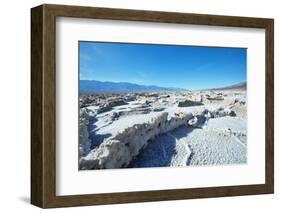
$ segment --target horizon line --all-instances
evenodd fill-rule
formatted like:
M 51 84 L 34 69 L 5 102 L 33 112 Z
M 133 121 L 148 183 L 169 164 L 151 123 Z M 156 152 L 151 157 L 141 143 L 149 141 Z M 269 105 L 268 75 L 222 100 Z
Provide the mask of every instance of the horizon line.
M 224 85 L 216 87 L 210 87 L 206 88 L 194 89 L 178 87 L 169 87 L 161 86 L 153 84 L 148 85 L 146 84 L 135 83 L 123 81 L 109 81 L 107 80 L 103 81 L 92 79 L 79 79 L 79 81 L 95 81 L 105 83 L 105 82 L 114 83 L 126 83 L 133 84 L 141 86 L 150 86 L 166 88 L 173 89 L 179 89 L 192 91 L 203 90 L 209 90 L 214 89 L 227 87 L 232 86 L 234 86 L 238 84 L 247 83 L 247 81 L 240 81 L 235 83 L 229 84 Z

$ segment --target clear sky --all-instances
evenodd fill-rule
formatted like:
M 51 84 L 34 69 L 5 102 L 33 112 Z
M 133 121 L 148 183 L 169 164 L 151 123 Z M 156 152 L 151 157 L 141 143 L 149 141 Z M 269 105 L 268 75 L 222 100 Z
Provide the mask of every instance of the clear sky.
M 79 42 L 80 72 L 80 80 L 91 80 L 134 83 L 144 85 L 153 85 L 165 87 L 174 87 L 194 90 L 195 89 L 200 89 L 220 87 L 234 84 L 246 81 L 246 48 L 240 48 L 209 47 L 187 46 L 165 45 L 139 44 L 110 43 L 96 42 L 84 42 Z

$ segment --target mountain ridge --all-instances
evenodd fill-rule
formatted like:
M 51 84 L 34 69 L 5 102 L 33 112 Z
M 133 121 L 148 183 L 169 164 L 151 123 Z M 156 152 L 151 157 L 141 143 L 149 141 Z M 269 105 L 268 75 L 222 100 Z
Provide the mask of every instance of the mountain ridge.
M 180 88 L 163 87 L 152 85 L 142 85 L 133 83 L 125 82 L 113 82 L 107 81 L 87 80 L 80 80 L 80 93 L 120 93 L 125 92 L 123 93 L 130 92 L 158 92 L 163 91 L 161 92 L 168 91 L 188 91 L 188 90 Z
M 139 92 L 177 92 L 182 91 L 186 92 L 191 90 L 186 89 L 170 87 L 163 87 L 152 85 L 142 85 L 133 83 L 125 82 L 114 82 L 108 81 L 86 80 L 80 80 L 80 93 L 118 93 Z M 243 82 L 239 83 L 223 87 L 213 88 L 200 90 L 202 91 L 213 90 L 211 91 L 222 90 L 246 90 L 247 84 L 246 82 Z
M 216 88 L 206 89 L 207 90 L 214 90 L 212 91 L 219 90 L 246 90 L 247 86 L 247 83 L 246 82 L 242 82 L 240 83 L 239 83 L 223 87 Z

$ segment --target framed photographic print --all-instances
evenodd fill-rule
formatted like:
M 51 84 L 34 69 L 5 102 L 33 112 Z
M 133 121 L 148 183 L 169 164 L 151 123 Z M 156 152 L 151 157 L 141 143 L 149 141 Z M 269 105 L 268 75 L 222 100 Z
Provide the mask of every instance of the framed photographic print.
M 31 9 L 31 97 L 32 122 L 31 131 L 31 203 L 42 208 L 153 201 L 274 193 L 274 31 L 274 19 L 225 16 L 101 8 L 55 5 L 42 5 Z

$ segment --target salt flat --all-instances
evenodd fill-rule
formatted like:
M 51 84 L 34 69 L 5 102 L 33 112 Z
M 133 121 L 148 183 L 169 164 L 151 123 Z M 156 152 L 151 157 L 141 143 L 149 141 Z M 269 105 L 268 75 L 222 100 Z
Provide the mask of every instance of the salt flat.
M 80 96 L 79 148 L 80 163 L 80 169 L 111 169 L 125 167 L 135 168 L 140 167 L 185 166 L 239 164 L 247 162 L 247 125 L 246 90 L 225 90 L 223 91 L 168 92 L 157 92 L 114 94 L 85 94 Z

